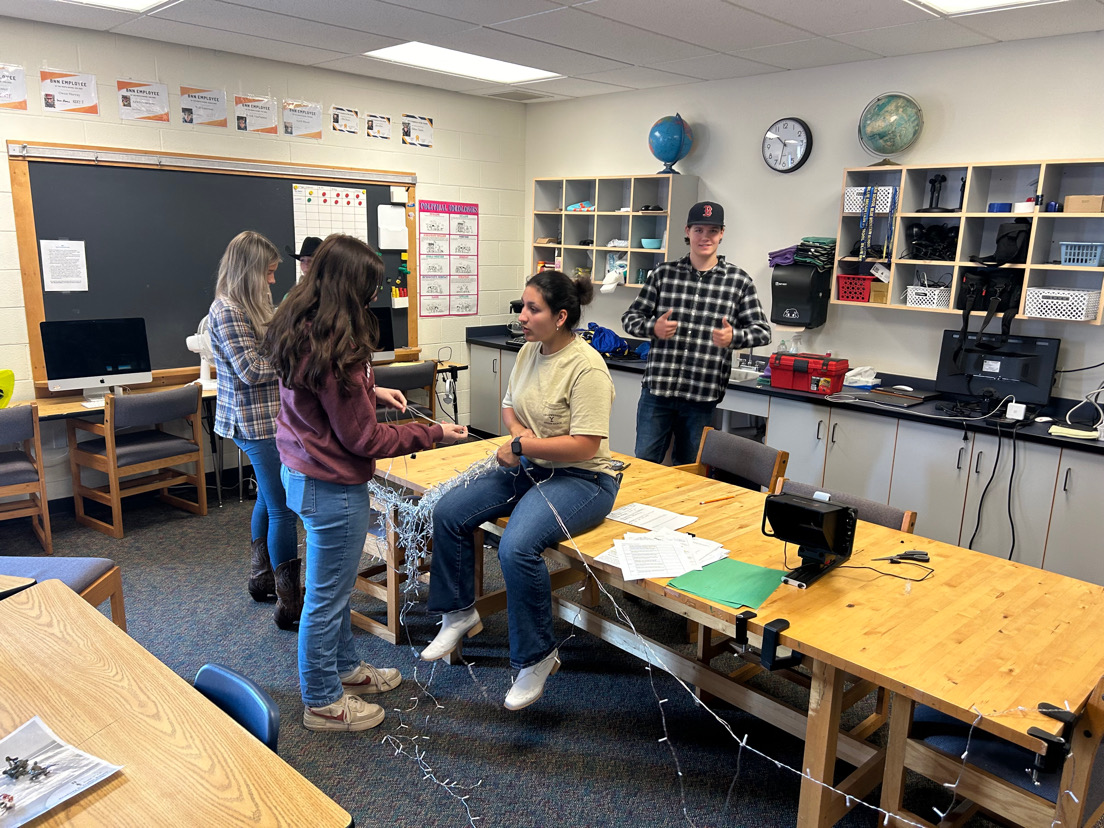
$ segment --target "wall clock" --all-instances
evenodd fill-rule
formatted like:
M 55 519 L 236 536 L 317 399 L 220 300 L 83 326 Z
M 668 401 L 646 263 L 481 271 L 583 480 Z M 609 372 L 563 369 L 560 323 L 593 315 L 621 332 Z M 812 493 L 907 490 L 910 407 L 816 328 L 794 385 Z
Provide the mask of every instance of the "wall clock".
M 765 163 L 773 170 L 783 173 L 791 173 L 803 166 L 808 159 L 813 145 L 813 137 L 811 129 L 802 119 L 787 117 L 778 120 L 766 130 L 762 144 L 762 156 Z

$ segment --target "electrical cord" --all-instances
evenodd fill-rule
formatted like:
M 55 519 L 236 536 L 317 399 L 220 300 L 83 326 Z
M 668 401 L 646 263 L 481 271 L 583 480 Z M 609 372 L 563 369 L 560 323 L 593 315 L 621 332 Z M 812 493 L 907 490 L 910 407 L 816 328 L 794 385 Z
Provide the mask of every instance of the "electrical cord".
M 899 564 L 908 564 L 917 566 L 928 571 L 922 578 L 911 578 L 893 573 L 884 571 L 871 566 L 861 565 L 839 564 L 838 568 L 867 569 L 888 577 L 895 578 L 914 583 L 922 582 L 926 580 L 934 574 L 934 569 L 915 561 L 901 560 Z M 789 573 L 795 571 L 801 567 L 790 567 L 788 563 L 788 548 L 789 542 L 784 541 L 783 555 L 784 557 L 784 566 Z
M 1056 374 L 1072 373 L 1095 369 L 1104 366 L 1104 361 L 1096 364 L 1074 369 L 1060 369 L 1055 371 Z
M 1070 409 L 1066 414 L 1065 418 L 1068 425 L 1077 425 L 1071 419 L 1072 413 L 1082 406 L 1087 404 L 1092 406 L 1095 410 L 1097 415 L 1096 419 L 1090 428 L 1097 428 L 1104 424 L 1104 412 L 1099 403 L 1099 395 L 1104 392 L 1104 383 L 1101 383 L 1096 389 L 1086 394 L 1083 399 Z
M 973 549 L 973 544 L 981 525 L 982 513 L 983 505 L 987 494 L 992 483 L 995 478 L 999 463 L 1003 442 L 1001 438 L 1000 427 L 998 423 L 997 428 L 997 450 L 992 472 L 989 479 L 986 484 L 979 499 L 975 528 L 968 544 L 966 548 Z
M 947 416 L 917 411 L 909 410 L 910 415 L 936 419 L 951 420 L 963 422 L 989 419 L 998 411 L 1009 402 L 1015 402 L 1015 397 L 1007 394 L 990 413 L 977 416 Z M 889 405 L 865 398 L 858 397 L 852 394 L 840 393 L 827 395 L 825 399 L 829 402 L 860 402 L 884 408 L 900 411 L 900 406 Z

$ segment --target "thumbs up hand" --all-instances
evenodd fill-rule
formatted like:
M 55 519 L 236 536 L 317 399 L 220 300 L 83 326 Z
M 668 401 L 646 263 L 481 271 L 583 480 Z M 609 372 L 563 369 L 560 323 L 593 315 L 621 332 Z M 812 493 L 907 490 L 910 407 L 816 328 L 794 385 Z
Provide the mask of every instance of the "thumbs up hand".
M 727 318 L 722 318 L 722 327 L 713 329 L 712 334 L 712 340 L 714 345 L 721 348 L 727 348 L 731 345 L 733 338 L 733 329 Z
M 657 337 L 662 340 L 670 339 L 674 334 L 678 326 L 678 322 L 671 319 L 672 310 L 669 309 L 657 319 L 654 326 L 654 332 Z

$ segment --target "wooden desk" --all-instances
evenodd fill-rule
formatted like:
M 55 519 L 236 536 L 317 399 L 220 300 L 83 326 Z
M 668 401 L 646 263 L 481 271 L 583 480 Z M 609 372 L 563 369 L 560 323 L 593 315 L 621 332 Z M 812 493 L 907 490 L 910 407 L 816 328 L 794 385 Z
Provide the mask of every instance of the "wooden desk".
M 171 825 L 196 826 L 350 826 L 351 816 L 276 755 L 59 581 L 47 580 L 0 602 L 0 734 L 6 735 L 37 714 L 63 740 L 124 769 L 35 822 L 36 826 Z
M 36 583 L 35 579 L 26 577 L 14 576 L 0 574 L 0 599 L 5 598 L 29 587 Z
M 103 406 L 85 407 L 82 404 L 84 397 L 80 395 L 60 397 L 45 397 L 33 401 L 38 403 L 40 420 L 64 419 L 70 417 L 90 417 L 105 410 Z M 176 386 L 166 386 L 162 385 L 135 389 L 127 393 L 149 393 L 167 390 Z M 202 394 L 203 400 L 214 400 L 218 393 L 213 389 L 205 389 Z M 32 401 L 14 401 L 13 406 L 28 404 Z
M 831 825 L 848 810 L 844 798 L 817 783 L 831 780 L 837 756 L 858 769 L 835 788 L 860 797 L 881 781 L 882 753 L 839 732 L 843 679 L 846 672 L 970 722 L 977 711 L 991 715 L 1050 702 L 1080 710 L 1104 670 L 1104 650 L 1086 646 L 1082 632 L 1104 626 L 1104 587 L 860 521 L 850 564 L 862 567 L 878 557 L 913 548 L 928 551 L 936 574 L 924 583 L 908 584 L 867 569 L 838 568 L 806 591 L 782 586 L 761 606 L 747 628 L 757 634 L 774 618 L 790 622 L 779 642 L 811 659 L 812 683 L 808 716 L 773 708 L 745 688 L 727 689 L 722 675 L 662 647 L 650 657 L 633 632 L 562 598 L 555 599 L 560 617 L 654 663 L 780 727 L 806 738 L 804 764 L 813 779 L 802 779 L 799 826 Z M 700 518 L 687 530 L 724 544 L 740 560 L 775 568 L 783 567 L 783 544 L 760 533 L 764 495 L 632 458 L 615 505 L 639 502 Z M 591 560 L 631 527 L 609 520 L 569 542 L 548 553 L 579 568 L 585 562 L 600 579 L 731 636 L 737 610 L 668 587 L 666 578 L 623 583 L 620 572 Z M 490 451 L 486 443 L 464 443 L 379 465 L 389 480 L 418 492 L 450 477 Z M 1032 726 L 1057 734 L 1061 725 L 1035 712 L 985 716 L 978 726 L 1033 751 L 1043 750 L 1042 742 L 1026 733 Z M 916 577 L 919 569 L 879 564 L 880 569 Z M 702 507 L 701 500 L 735 494 L 732 500 Z M 796 550 L 790 550 L 790 566 L 797 564 Z

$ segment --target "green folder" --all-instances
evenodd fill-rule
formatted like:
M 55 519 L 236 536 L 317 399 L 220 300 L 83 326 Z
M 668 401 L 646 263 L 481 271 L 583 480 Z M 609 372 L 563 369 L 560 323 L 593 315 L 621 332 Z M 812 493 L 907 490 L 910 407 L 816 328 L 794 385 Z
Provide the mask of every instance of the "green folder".
M 744 606 L 756 610 L 778 587 L 785 572 L 727 558 L 707 565 L 703 569 L 689 572 L 670 580 L 669 585 L 689 593 L 736 608 Z

